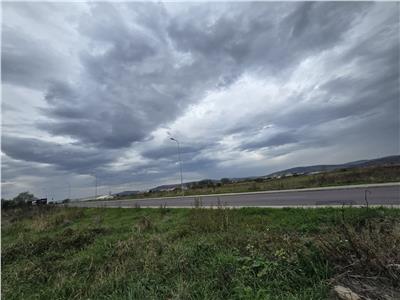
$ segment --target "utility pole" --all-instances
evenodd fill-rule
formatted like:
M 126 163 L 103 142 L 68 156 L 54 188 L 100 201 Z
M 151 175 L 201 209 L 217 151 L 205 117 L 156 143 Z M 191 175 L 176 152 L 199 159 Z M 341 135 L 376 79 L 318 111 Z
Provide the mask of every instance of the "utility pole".
M 178 140 L 172 137 L 170 137 L 170 139 L 176 142 L 178 147 L 178 156 L 180 168 L 180 174 L 181 184 L 182 198 L 184 195 L 183 181 L 182 168 L 181 155 L 180 144 Z
M 68 199 L 72 200 L 71 199 L 71 185 L 68 181 Z
M 97 189 L 98 187 L 97 176 L 95 172 L 93 175 L 95 179 L 95 199 L 97 199 Z

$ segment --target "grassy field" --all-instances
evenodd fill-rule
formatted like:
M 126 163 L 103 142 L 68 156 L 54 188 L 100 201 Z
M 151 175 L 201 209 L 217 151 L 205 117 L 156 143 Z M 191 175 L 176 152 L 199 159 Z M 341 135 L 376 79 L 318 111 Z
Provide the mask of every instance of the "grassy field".
M 388 182 L 400 182 L 400 166 L 380 166 L 378 167 L 355 168 L 349 169 L 344 169 L 323 173 L 312 175 L 304 175 L 280 178 L 261 180 L 251 180 L 240 182 L 228 183 L 205 187 L 191 188 L 185 191 L 185 195 L 199 195 L 225 193 L 246 192 L 291 189 L 319 187 L 333 186 L 355 184 L 381 183 Z M 120 197 L 117 199 L 134 198 L 159 197 L 177 196 L 181 194 L 180 190 L 176 191 L 169 191 L 146 193 L 133 196 Z
M 332 285 L 341 284 L 370 299 L 400 299 L 399 281 L 400 275 L 400 210 L 384 208 L 263 209 L 257 208 L 229 209 L 140 209 L 86 209 L 55 207 L 46 207 L 27 210 L 2 210 L 2 299 L 308 299 L 328 299 Z

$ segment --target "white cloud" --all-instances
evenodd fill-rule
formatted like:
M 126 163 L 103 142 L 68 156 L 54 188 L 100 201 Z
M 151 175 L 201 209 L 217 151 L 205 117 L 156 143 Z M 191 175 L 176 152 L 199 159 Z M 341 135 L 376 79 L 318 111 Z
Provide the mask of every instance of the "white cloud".
M 40 194 L 43 186 L 62 197 L 66 196 L 65 181 L 71 182 L 76 196 L 93 194 L 93 172 L 98 172 L 100 193 L 121 189 L 138 189 L 179 180 L 176 146 L 168 137 L 168 131 L 181 142 L 186 180 L 232 176 L 263 175 L 276 170 L 297 165 L 340 162 L 386 155 L 398 154 L 398 80 L 399 42 L 398 5 L 391 3 L 212 3 L 202 4 L 167 3 L 4 3 L 2 56 L 3 188 L 9 196 L 26 188 Z

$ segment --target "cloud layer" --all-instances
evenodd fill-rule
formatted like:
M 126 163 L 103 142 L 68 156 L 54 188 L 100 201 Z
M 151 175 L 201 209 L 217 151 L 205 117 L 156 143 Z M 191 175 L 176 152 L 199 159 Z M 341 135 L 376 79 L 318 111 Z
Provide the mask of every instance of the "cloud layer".
M 62 4 L 40 3 L 4 3 L 2 31 L 2 103 L 3 121 L 2 144 L 2 179 L 3 195 L 9 197 L 25 189 L 43 194 L 43 187 L 57 198 L 65 198 L 67 182 L 74 186 L 75 196 L 91 195 L 94 173 L 99 178 L 101 191 L 146 188 L 157 184 L 178 181 L 177 149 L 169 134 L 180 140 L 186 180 L 232 176 L 263 175 L 282 168 L 298 165 L 341 162 L 399 153 L 399 26 L 398 3 L 342 3 L 306 2 L 302 3 L 118 3 L 78 3 Z

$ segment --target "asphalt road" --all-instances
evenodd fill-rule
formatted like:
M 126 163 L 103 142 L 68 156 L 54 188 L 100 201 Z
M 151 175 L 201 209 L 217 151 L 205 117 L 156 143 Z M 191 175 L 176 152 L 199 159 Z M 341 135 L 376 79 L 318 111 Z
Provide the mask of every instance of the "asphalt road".
M 345 204 L 350 205 L 365 205 L 365 190 L 369 191 L 367 197 L 369 205 L 383 205 L 388 206 L 393 205 L 400 206 L 400 184 L 394 185 L 369 186 L 355 187 L 341 187 L 325 189 L 314 189 L 283 191 L 276 191 L 249 193 L 210 195 L 204 195 L 200 197 L 201 206 L 214 207 L 221 205 L 232 207 L 257 207 L 270 206 L 274 207 L 299 206 L 332 206 Z M 158 207 L 162 205 L 166 205 L 166 207 L 195 207 L 195 196 L 186 196 L 182 197 L 158 198 L 144 199 L 112 200 L 77 202 L 72 202 L 68 204 L 69 206 L 84 207 L 138 207 Z

